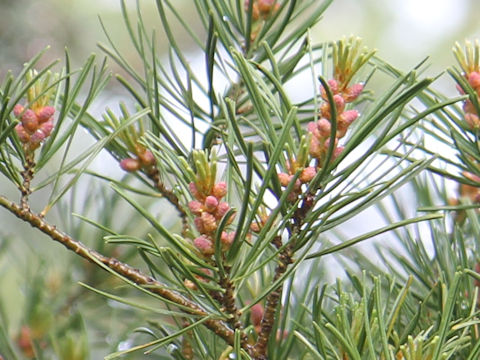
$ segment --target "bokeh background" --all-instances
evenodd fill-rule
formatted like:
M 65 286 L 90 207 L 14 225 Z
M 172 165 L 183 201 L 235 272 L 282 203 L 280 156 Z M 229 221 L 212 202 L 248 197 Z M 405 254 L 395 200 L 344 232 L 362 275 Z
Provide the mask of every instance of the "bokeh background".
M 480 38 L 480 0 L 335 0 L 325 14 L 323 19 L 311 32 L 314 41 L 320 42 L 333 40 L 353 34 L 362 37 L 366 46 L 378 49 L 378 55 L 400 69 L 407 70 L 430 56 L 428 74 L 438 75 L 455 62 L 451 50 L 455 41 Z M 97 46 L 98 42 L 106 43 L 99 16 L 117 45 L 128 52 L 129 45 L 121 17 L 119 0 L 0 0 L 0 84 L 7 71 L 18 72 L 24 63 L 41 50 L 48 46 L 49 50 L 43 58 L 45 64 L 55 59 L 64 57 L 64 48 L 68 49 L 74 65 L 80 65 L 92 52 L 105 56 Z M 10 328 L 15 329 L 21 320 L 30 284 L 25 282 L 42 268 L 49 269 L 45 273 L 51 286 L 59 286 L 56 271 L 60 272 L 72 261 L 72 256 L 59 246 L 40 239 L 41 235 L 28 229 L 0 208 L 0 303 L 11 324 Z M 140 0 L 146 21 L 153 27 L 160 28 L 154 0 Z M 192 0 L 174 0 L 193 27 L 202 28 L 195 16 Z M 453 83 L 444 75 L 436 84 L 446 93 L 456 94 Z M 16 198 L 15 189 L 0 180 L 0 193 Z M 116 100 L 122 93 L 113 80 L 106 91 Z M 69 223 L 65 216 L 70 209 L 52 214 L 58 224 Z M 179 41 L 184 49 L 194 48 L 189 39 L 179 31 Z M 103 97 L 104 102 L 96 105 L 100 113 L 111 99 Z M 159 38 L 159 50 L 167 50 L 167 42 Z M 135 11 L 136 1 L 127 1 L 131 13 Z M 112 72 L 120 71 L 114 63 L 109 62 Z M 132 55 L 130 62 L 134 64 L 138 59 Z
M 316 41 L 333 40 L 345 35 L 353 34 L 363 38 L 367 46 L 377 48 L 380 56 L 398 66 L 408 68 L 427 56 L 431 56 L 432 70 L 440 71 L 452 63 L 453 59 L 450 50 L 455 41 L 477 37 L 480 32 L 479 28 L 480 2 L 472 0 L 336 0 L 326 13 L 323 19 L 311 33 Z M 20 65 L 46 46 L 51 46 L 49 58 L 62 57 L 65 46 L 70 49 L 73 59 L 80 61 L 85 58 L 92 52 L 98 52 L 96 45 L 98 41 L 106 41 L 99 20 L 99 15 L 121 47 L 124 30 L 120 16 L 119 0 L 1 0 L 0 5 L 0 74 L 8 69 L 18 69 Z M 196 20 L 192 0 L 174 0 L 190 24 L 195 24 Z M 141 0 L 141 5 L 153 26 L 157 20 L 154 0 Z M 127 1 L 131 10 L 135 9 L 135 1 Z M 186 37 L 184 45 L 188 47 L 188 41 Z M 160 38 L 159 45 L 163 44 Z

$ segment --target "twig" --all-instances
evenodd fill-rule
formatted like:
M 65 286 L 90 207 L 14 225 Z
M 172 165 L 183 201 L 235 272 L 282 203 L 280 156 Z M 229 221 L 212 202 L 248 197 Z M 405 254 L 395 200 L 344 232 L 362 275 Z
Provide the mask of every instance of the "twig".
M 0 205 L 22 220 L 28 223 L 33 227 L 43 232 L 53 240 L 59 242 L 67 248 L 90 262 L 99 266 L 103 264 L 115 272 L 138 285 L 145 286 L 145 289 L 162 297 L 178 305 L 184 312 L 195 315 L 204 316 L 210 315 L 197 304 L 178 293 L 169 289 L 166 285 L 120 261 L 117 258 L 107 257 L 65 234 L 39 216 L 25 209 L 4 197 L 0 195 Z M 226 341 L 226 343 L 233 346 L 234 342 L 234 333 L 222 320 L 208 319 L 203 324 L 217 335 Z
M 35 163 L 33 153 L 26 153 L 24 166 L 24 170 L 20 172 L 23 179 L 22 187 L 20 187 L 21 195 L 21 201 L 20 199 L 21 208 L 25 211 L 31 211 L 28 202 L 28 198 L 31 193 L 31 180 L 33 179 Z
M 271 333 L 275 319 L 275 315 L 283 289 L 283 284 L 281 284 L 267 296 L 265 310 L 260 325 L 261 329 L 258 335 L 257 340 L 254 346 L 252 354 L 256 360 L 263 360 L 267 359 L 266 354 L 267 346 Z M 272 282 L 276 281 L 286 272 L 288 265 L 292 263 L 292 255 L 293 244 L 289 244 L 279 253 L 279 262 L 275 270 L 275 274 Z M 272 242 L 277 249 L 281 247 L 282 245 L 280 236 L 276 236 Z
M 182 220 L 182 234 L 185 234 L 188 228 L 188 223 L 187 214 L 185 210 L 179 201 L 178 197 L 170 190 L 166 188 L 164 184 L 161 180 L 159 174 L 158 168 L 155 166 L 145 172 L 147 176 L 151 179 L 154 184 L 155 188 L 159 191 L 161 195 L 167 199 L 177 210 Z
M 224 307 L 226 311 L 230 316 L 228 322 L 233 329 L 241 332 L 241 342 L 243 347 L 248 347 L 248 338 L 243 330 L 243 326 L 239 319 L 241 314 L 237 307 L 235 303 L 234 293 L 235 289 L 234 285 L 227 275 L 220 278 L 219 284 L 225 291 L 221 299 L 221 303 Z M 226 269 L 228 274 L 229 269 Z

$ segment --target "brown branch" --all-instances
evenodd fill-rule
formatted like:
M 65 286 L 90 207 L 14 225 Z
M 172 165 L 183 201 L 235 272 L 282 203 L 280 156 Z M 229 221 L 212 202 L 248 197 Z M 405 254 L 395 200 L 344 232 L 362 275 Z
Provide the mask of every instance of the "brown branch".
M 53 240 L 60 243 L 70 250 L 92 263 L 97 265 L 102 264 L 106 266 L 118 274 L 140 286 L 145 286 L 145 289 L 164 298 L 178 305 L 184 312 L 195 315 L 204 316 L 210 315 L 197 304 L 178 293 L 169 289 L 166 285 L 120 261 L 115 258 L 105 256 L 58 230 L 55 226 L 48 223 L 40 216 L 33 213 L 29 209 L 27 210 L 4 197 L 0 195 L 0 205 L 22 220 L 28 223 L 33 227 L 43 232 Z M 234 345 L 234 333 L 223 321 L 212 319 L 208 319 L 203 324 L 230 345 Z
M 167 199 L 175 208 L 178 212 L 182 220 L 182 229 L 183 229 L 182 233 L 184 234 L 188 228 L 188 223 L 187 214 L 185 210 L 181 204 L 177 196 L 170 190 L 166 188 L 164 183 L 161 181 L 158 169 L 156 166 L 153 166 L 144 173 L 153 181 L 155 187 L 163 197 Z
M 234 295 L 235 287 L 231 280 L 229 279 L 228 274 L 229 269 L 226 269 L 228 273 L 220 278 L 219 284 L 225 291 L 221 299 L 221 303 L 224 307 L 226 311 L 230 316 L 228 322 L 233 329 L 241 332 L 241 343 L 244 348 L 249 348 L 250 346 L 248 343 L 248 337 L 243 330 L 243 326 L 239 319 L 241 314 L 236 305 Z
M 25 211 L 31 211 L 28 202 L 28 198 L 31 193 L 31 180 L 33 179 L 35 163 L 33 153 L 26 152 L 26 154 L 24 166 L 24 170 L 20 173 L 23 179 L 23 182 L 20 188 L 21 196 L 20 205 L 21 203 L 21 208 Z
M 260 325 L 261 329 L 258 335 L 257 340 L 254 346 L 252 354 L 256 360 L 267 360 L 266 353 L 268 341 L 270 337 L 275 318 L 275 315 L 283 289 L 283 284 L 281 284 L 269 294 L 266 300 L 265 310 Z M 292 251 L 293 245 L 289 244 L 279 253 L 279 262 L 275 270 L 275 274 L 273 280 L 275 282 L 286 272 L 288 265 L 292 263 Z M 281 238 L 277 235 L 272 242 L 277 249 L 282 247 Z

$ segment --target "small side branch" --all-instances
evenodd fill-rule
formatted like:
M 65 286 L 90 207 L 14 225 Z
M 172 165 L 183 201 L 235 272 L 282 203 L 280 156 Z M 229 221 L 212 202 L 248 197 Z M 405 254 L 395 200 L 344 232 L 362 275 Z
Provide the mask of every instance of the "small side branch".
M 164 183 L 161 181 L 158 170 L 155 166 L 150 169 L 146 174 L 152 181 L 155 187 L 163 197 L 167 199 L 175 208 L 178 212 L 182 220 L 183 233 L 185 233 L 188 228 L 188 223 L 187 214 L 185 210 L 179 201 L 178 197 L 170 190 L 166 188 Z
M 20 187 L 21 195 L 21 201 L 20 199 L 21 208 L 25 211 L 30 211 L 30 207 L 28 203 L 28 199 L 31 192 L 31 182 L 33 178 L 34 172 L 35 163 L 33 153 L 27 153 L 25 158 L 24 169 L 21 173 L 23 180 L 22 186 Z

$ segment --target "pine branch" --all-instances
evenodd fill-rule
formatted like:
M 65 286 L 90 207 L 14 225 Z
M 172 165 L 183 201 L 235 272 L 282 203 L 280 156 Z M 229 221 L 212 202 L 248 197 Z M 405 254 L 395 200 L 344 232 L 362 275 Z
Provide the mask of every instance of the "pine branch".
M 283 283 L 278 288 L 271 292 L 267 298 L 265 310 L 261 323 L 261 329 L 256 342 L 253 353 L 256 360 L 267 360 L 266 353 L 267 347 L 275 319 L 275 315 L 283 289 Z M 279 263 L 276 268 L 273 282 L 277 281 L 285 272 L 287 269 L 288 265 L 292 263 L 293 249 L 293 244 L 290 244 L 285 247 L 279 255 Z M 282 247 L 281 239 L 278 235 L 273 241 L 274 246 L 278 248 Z
M 34 160 L 33 153 L 26 154 L 24 169 L 21 173 L 23 180 L 22 186 L 20 187 L 21 195 L 21 206 L 24 211 L 29 211 L 30 209 L 28 202 L 28 198 L 32 191 L 30 187 L 31 183 L 34 173 L 35 162 Z
M 67 248 L 90 262 L 99 266 L 103 265 L 109 268 L 115 272 L 138 285 L 144 286 L 149 291 L 177 304 L 187 313 L 200 316 L 209 316 L 208 312 L 195 303 L 176 292 L 168 289 L 166 285 L 120 261 L 112 257 L 107 257 L 65 234 L 39 216 L 35 214 L 29 209 L 25 209 L 4 197 L 0 195 L 0 205 L 22 220 L 44 233 L 53 240 L 59 242 Z M 208 328 L 230 345 L 234 345 L 234 333 L 223 321 L 212 319 L 208 319 L 204 322 Z
M 148 177 L 152 180 L 154 186 L 165 199 L 173 205 L 178 212 L 181 218 L 182 222 L 182 233 L 185 234 L 189 227 L 188 222 L 187 214 L 185 210 L 181 204 L 178 198 L 172 191 L 167 188 L 160 178 L 158 168 L 155 166 L 145 172 Z

